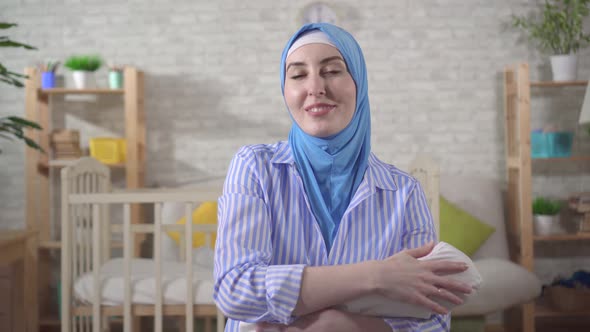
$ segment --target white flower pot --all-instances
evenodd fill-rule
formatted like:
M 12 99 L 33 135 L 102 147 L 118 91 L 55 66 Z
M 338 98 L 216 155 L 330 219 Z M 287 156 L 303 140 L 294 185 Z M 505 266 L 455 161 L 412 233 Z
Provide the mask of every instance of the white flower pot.
M 577 54 L 568 54 L 566 55 L 555 55 L 550 57 L 552 73 L 554 81 L 572 81 L 576 80 L 577 76 Z
M 535 235 L 543 235 L 562 234 L 566 232 L 560 223 L 560 219 L 559 215 L 533 215 L 533 221 L 534 231 Z
M 77 89 L 88 89 L 95 88 L 96 86 L 94 74 L 93 72 L 83 71 L 73 71 L 73 75 L 74 87 Z

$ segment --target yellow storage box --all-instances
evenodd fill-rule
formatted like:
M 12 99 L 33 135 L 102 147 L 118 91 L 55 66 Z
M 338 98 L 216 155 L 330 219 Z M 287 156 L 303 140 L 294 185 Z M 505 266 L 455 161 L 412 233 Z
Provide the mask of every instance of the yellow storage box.
M 90 151 L 90 155 L 94 158 L 106 164 L 115 164 L 124 163 L 126 160 L 126 141 L 121 138 L 98 137 L 94 138 L 91 138 L 89 142 Z

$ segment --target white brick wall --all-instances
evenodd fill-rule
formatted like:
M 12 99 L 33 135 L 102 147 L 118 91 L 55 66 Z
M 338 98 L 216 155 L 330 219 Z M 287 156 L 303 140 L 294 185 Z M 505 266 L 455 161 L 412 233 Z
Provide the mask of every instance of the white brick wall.
M 230 159 L 238 147 L 246 143 L 273 142 L 286 137 L 291 124 L 280 93 L 278 68 L 282 47 L 297 27 L 301 8 L 310 1 L 242 0 L 194 1 L 112 1 L 68 0 L 64 1 L 4 0 L 0 4 L 0 20 L 20 23 L 19 28 L 9 30 L 12 38 L 38 46 L 38 51 L 1 49 L 1 62 L 15 71 L 39 61 L 64 58 L 73 53 L 98 52 L 107 60 L 134 65 L 146 71 L 147 167 L 147 185 L 168 184 L 206 177 L 223 176 Z M 524 13 L 536 4 L 535 0 L 440 0 L 420 1 L 347 0 L 331 1 L 342 20 L 341 24 L 355 35 L 364 50 L 369 72 L 369 86 L 372 115 L 373 150 L 384 160 L 404 167 L 417 152 L 433 154 L 445 173 L 479 173 L 504 178 L 502 71 L 506 64 L 529 60 L 534 78 L 548 77 L 547 59 L 522 41 L 519 33 L 507 27 L 511 13 Z M 0 228 L 16 228 L 24 225 L 23 146 L 2 141 L 0 184 Z M 83 130 L 85 145 L 89 136 L 105 133 L 122 133 L 121 112 L 117 100 L 101 100 L 100 106 L 57 101 L 56 126 L 73 126 Z M 548 187 L 554 192 L 578 189 L 580 183 L 590 183 L 587 178 L 560 173 L 554 168 L 534 182 L 536 192 Z M 23 91 L 0 84 L 0 116 L 24 113 Z M 543 110 L 551 107 L 570 108 L 551 117 L 567 113 L 567 123 L 575 122 L 583 93 L 583 89 L 569 97 L 535 101 Z M 590 77 L 590 58 L 586 49 L 580 56 L 580 77 Z M 534 124 L 549 118 L 534 111 Z M 105 83 L 106 70 L 98 72 L 100 82 Z M 587 138 L 580 134 L 577 142 L 582 146 Z

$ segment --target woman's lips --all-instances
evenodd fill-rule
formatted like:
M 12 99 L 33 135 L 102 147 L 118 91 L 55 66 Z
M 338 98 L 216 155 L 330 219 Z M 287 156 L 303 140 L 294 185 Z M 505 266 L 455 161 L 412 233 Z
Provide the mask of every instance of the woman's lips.
M 313 116 L 322 116 L 328 113 L 334 109 L 335 107 L 334 105 L 326 104 L 314 104 L 305 108 L 305 111 L 309 114 Z

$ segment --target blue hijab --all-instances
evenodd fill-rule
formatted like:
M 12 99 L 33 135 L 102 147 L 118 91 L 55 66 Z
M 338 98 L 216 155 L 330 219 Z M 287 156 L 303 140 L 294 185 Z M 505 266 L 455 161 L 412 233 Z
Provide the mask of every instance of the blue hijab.
M 285 73 L 287 52 L 295 40 L 307 31 L 317 29 L 325 33 L 340 52 L 344 59 L 348 70 L 356 85 L 356 109 L 352 119 L 348 126 L 340 132 L 332 136 L 323 138 L 316 137 L 306 134 L 297 124 L 291 116 L 293 123 L 289 136 L 289 143 L 293 153 L 297 169 L 302 178 L 305 191 L 308 195 L 312 210 L 319 224 L 328 252 L 331 248 L 342 217 L 361 182 L 367 167 L 370 150 L 370 111 L 365 60 L 359 45 L 349 33 L 339 27 L 325 23 L 314 23 L 305 25 L 291 37 L 283 51 L 281 61 L 281 88 L 284 96 Z

